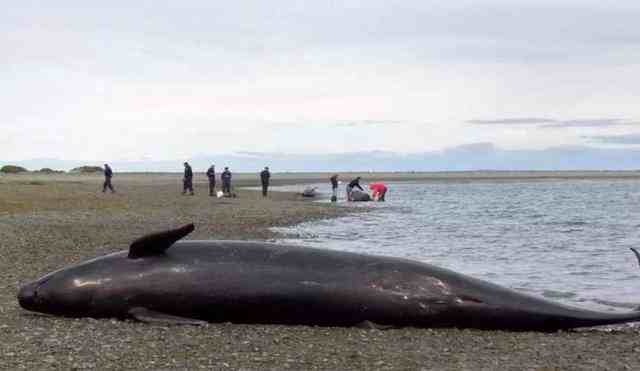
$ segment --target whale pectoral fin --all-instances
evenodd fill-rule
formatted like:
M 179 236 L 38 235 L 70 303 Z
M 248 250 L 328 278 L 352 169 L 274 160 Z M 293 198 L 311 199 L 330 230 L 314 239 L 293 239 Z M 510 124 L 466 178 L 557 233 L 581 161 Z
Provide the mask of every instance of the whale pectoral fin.
M 171 315 L 164 313 L 155 311 L 142 307 L 134 307 L 129 310 L 128 313 L 131 317 L 141 322 L 161 324 L 184 325 L 204 325 L 208 323 L 205 321 L 189 318 Z
M 177 241 L 189 234 L 195 229 L 194 225 L 191 223 L 176 229 L 146 235 L 137 239 L 130 245 L 128 258 L 135 259 L 142 257 L 162 254 Z
M 387 330 L 395 327 L 388 325 L 384 325 L 376 323 L 371 321 L 366 320 L 355 324 L 355 327 L 362 329 L 367 329 L 372 330 L 370 329 L 383 330 Z

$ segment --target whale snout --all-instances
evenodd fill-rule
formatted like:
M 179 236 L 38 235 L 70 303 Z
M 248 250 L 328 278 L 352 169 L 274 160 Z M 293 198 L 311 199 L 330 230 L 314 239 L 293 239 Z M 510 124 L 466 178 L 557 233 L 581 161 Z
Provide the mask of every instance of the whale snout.
M 81 282 L 77 279 L 68 279 L 63 276 L 57 277 L 46 276 L 38 280 L 20 287 L 18 291 L 17 298 L 20 306 L 26 310 L 50 314 L 75 315 L 84 315 L 89 309 L 93 291 L 86 287 L 77 287 Z
M 38 288 L 37 282 L 33 282 L 23 286 L 19 289 L 18 296 L 18 300 L 21 307 L 28 310 L 37 310 L 38 305 L 37 286 Z

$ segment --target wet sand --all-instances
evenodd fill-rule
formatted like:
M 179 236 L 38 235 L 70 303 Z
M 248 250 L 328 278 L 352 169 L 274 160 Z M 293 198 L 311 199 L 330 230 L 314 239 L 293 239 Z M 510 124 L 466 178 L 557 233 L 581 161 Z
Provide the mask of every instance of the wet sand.
M 316 218 L 329 218 L 355 211 L 326 203 L 311 203 L 292 193 L 273 193 L 265 200 L 258 192 L 239 189 L 240 186 L 257 186 L 257 174 L 235 176 L 238 199 L 208 197 L 204 175 L 196 174 L 196 196 L 181 196 L 180 174 L 116 174 L 113 181 L 117 194 L 101 193 L 101 176 L 57 175 L 28 175 L 0 176 L 0 350 L 0 369 L 328 369 L 332 370 L 363 369 L 640 369 L 640 331 L 630 326 L 609 330 L 588 330 L 548 333 L 409 328 L 385 330 L 296 326 L 213 324 L 201 327 L 148 325 L 131 321 L 57 318 L 21 310 L 15 298 L 18 285 L 68 264 L 107 253 L 125 249 L 132 240 L 148 232 L 192 222 L 198 227 L 189 239 L 248 239 L 271 240 L 277 237 L 267 228 L 294 224 Z M 607 172 L 499 174 L 485 173 L 364 174 L 365 180 L 442 181 L 464 181 L 536 179 L 557 179 L 640 178 L 636 172 L 613 173 Z M 274 174 L 274 184 L 303 184 L 326 180 L 326 174 Z

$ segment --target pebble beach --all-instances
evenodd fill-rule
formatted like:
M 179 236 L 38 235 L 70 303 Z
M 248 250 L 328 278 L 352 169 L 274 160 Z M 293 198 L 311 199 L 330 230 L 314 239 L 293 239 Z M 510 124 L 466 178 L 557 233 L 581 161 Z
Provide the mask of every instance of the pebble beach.
M 113 179 L 116 194 L 100 192 L 102 179 L 99 175 L 26 175 L 0 176 L 0 368 L 9 370 L 74 369 L 123 370 L 203 369 L 256 370 L 429 370 L 580 370 L 589 369 L 640 370 L 640 330 L 633 325 L 552 333 L 408 328 L 381 330 L 376 329 L 212 323 L 204 326 L 170 326 L 143 324 L 129 320 L 52 317 L 26 311 L 19 307 L 16 297 L 18 287 L 51 271 L 93 257 L 126 249 L 131 241 L 145 234 L 193 222 L 197 227 L 188 239 L 228 239 L 272 241 L 279 237 L 269 229 L 321 218 L 332 218 L 359 210 L 331 204 L 310 202 L 294 192 L 271 192 L 266 200 L 259 192 L 242 188 L 259 185 L 257 175 L 238 176 L 234 183 L 237 199 L 208 197 L 206 177 L 196 174 L 195 196 L 181 196 L 181 174 L 117 174 Z M 274 183 L 300 184 L 316 182 L 326 176 L 289 174 Z M 407 180 L 425 180 L 416 175 L 406 175 Z M 441 173 L 434 181 L 448 181 Z

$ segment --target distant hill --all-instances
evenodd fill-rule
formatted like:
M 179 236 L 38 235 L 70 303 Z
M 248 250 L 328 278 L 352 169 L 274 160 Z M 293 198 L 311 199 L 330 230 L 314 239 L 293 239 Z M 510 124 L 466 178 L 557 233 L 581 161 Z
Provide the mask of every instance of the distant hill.
M 55 174 L 64 173 L 64 171 L 60 170 L 54 170 L 50 168 L 42 168 L 39 170 L 35 171 L 36 173 L 47 174 Z
M 102 172 L 102 168 L 82 165 L 88 163 L 109 163 L 116 172 L 183 172 L 183 161 L 188 161 L 195 172 L 204 172 L 213 163 L 219 171 L 228 165 L 232 172 L 258 172 L 267 165 L 275 172 L 329 172 L 372 171 L 376 172 L 445 171 L 475 171 L 485 169 L 501 171 L 556 171 L 579 170 L 640 170 L 640 148 L 606 148 L 566 146 L 527 150 L 510 150 L 497 147 L 490 143 L 472 143 L 442 150 L 416 153 L 399 153 L 379 151 L 316 154 L 241 152 L 226 154 L 204 154 L 171 160 L 97 160 L 93 161 L 73 160 L 37 159 L 10 162 L 26 168 L 72 169 L 78 174 L 82 168 L 93 168 L 90 173 Z
M 19 173 L 25 172 L 29 171 L 25 168 L 20 166 L 12 165 L 6 165 L 1 168 L 0 167 L 0 172 L 5 173 Z
M 96 166 L 79 166 L 81 167 L 77 167 L 70 170 L 70 173 L 102 173 L 103 171 L 102 167 Z

